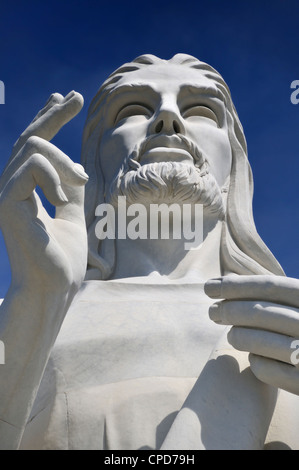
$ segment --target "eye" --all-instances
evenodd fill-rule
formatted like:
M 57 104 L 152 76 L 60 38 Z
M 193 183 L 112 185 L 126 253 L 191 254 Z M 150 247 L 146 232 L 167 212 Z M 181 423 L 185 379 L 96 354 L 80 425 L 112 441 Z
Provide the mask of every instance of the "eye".
M 213 121 L 219 126 L 218 118 L 217 117 L 215 113 L 209 108 L 205 106 L 201 105 L 197 105 L 187 109 L 183 114 L 184 119 L 195 117 L 201 117 L 209 119 Z
M 139 104 L 130 104 L 125 106 L 118 112 L 118 113 L 115 120 L 115 124 L 116 124 L 121 120 L 125 118 L 126 118 L 139 115 L 148 117 L 148 118 L 152 115 L 152 111 L 147 107 L 143 105 Z

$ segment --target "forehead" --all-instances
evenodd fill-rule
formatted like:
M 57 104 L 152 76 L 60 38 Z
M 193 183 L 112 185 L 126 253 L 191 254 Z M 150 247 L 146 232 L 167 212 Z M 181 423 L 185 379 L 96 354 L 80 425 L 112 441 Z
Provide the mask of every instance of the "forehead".
M 145 66 L 138 70 L 126 73 L 122 76 L 113 90 L 112 93 L 116 92 L 117 94 L 125 89 L 140 87 L 140 91 L 144 92 L 148 89 L 158 93 L 172 93 L 179 94 L 180 91 L 187 88 L 196 90 L 203 93 L 217 95 L 219 91 L 216 86 L 215 82 L 211 79 L 205 76 L 204 71 L 183 65 L 164 63 L 158 64 Z

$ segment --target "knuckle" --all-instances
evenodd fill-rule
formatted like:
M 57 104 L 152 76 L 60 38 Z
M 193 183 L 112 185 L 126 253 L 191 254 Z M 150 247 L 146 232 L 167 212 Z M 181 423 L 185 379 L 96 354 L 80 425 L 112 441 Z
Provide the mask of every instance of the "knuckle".
M 35 153 L 31 155 L 27 162 L 27 164 L 29 167 L 32 166 L 40 166 L 44 161 L 45 160 L 43 156 L 42 155 L 38 153 Z
M 42 145 L 43 139 L 37 136 L 30 136 L 27 140 L 26 145 L 25 143 L 24 150 L 25 152 L 29 152 L 33 150 L 37 149 Z
M 270 275 L 266 275 L 264 279 L 263 288 L 264 290 L 270 293 L 273 292 L 275 292 L 279 284 L 277 276 Z

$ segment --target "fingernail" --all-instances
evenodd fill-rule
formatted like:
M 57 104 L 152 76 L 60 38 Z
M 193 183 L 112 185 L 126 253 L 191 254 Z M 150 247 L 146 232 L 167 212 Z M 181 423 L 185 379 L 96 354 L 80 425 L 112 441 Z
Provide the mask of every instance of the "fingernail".
M 212 298 L 219 299 L 221 298 L 222 284 L 222 278 L 217 278 L 219 279 L 212 279 L 206 282 L 204 288 L 206 295 L 207 295 Z
M 221 307 L 219 303 L 214 303 L 216 304 L 211 305 L 209 309 L 209 316 L 211 320 L 218 324 L 220 324 L 222 323 L 221 316 Z
M 82 165 L 78 164 L 75 164 L 74 166 L 74 170 L 79 176 L 85 180 L 88 180 L 89 178 L 89 177 L 86 173 Z
M 53 93 L 50 97 L 48 101 L 49 104 L 50 100 L 53 104 L 59 103 L 63 97 L 62 95 L 56 92 L 57 93 Z
M 76 92 L 74 90 L 70 92 L 65 96 L 64 100 L 65 98 L 65 101 L 68 100 L 74 96 Z
M 65 203 L 69 202 L 68 201 L 68 199 L 61 187 L 60 185 L 57 189 L 58 194 L 61 201 Z

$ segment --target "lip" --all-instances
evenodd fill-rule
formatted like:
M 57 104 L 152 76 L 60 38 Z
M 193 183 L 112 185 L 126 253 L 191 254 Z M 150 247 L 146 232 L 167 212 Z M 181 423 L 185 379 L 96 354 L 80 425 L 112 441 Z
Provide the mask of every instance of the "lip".
M 180 162 L 185 161 L 190 163 L 194 163 L 194 160 L 190 153 L 184 149 L 173 147 L 156 147 L 147 151 L 142 155 L 141 159 L 141 163 L 144 164 L 158 162 L 175 161 Z
M 183 141 L 177 136 L 169 136 L 163 135 L 154 137 L 147 141 L 141 153 L 140 163 L 143 164 L 166 161 L 186 161 L 194 163 L 194 158 L 187 149 Z

